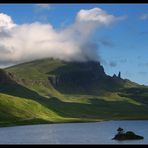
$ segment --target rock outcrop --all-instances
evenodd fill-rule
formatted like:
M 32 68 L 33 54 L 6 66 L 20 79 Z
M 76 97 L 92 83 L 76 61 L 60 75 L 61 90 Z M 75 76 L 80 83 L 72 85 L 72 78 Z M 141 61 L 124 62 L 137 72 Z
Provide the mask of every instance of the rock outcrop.
M 3 69 L 0 69 L 0 82 L 1 84 L 5 84 L 8 83 L 6 84 L 13 83 L 15 83 L 11 80 L 13 79 L 13 75 L 10 73 L 5 72 Z
M 144 139 L 144 137 L 139 135 L 137 135 L 133 132 L 131 131 L 123 132 L 125 131 L 121 128 L 118 128 L 117 130 L 118 132 L 114 137 L 112 140 L 135 140 Z
M 142 136 L 137 135 L 133 132 L 132 131 L 128 131 L 128 132 L 121 134 L 114 135 L 116 136 L 112 139 L 115 140 L 135 140 L 138 139 L 136 140 L 140 139 L 144 139 L 144 137 Z
M 59 90 L 66 87 L 72 87 L 74 88 L 70 90 L 73 90 L 82 89 L 86 91 L 88 90 L 88 91 L 92 89 L 93 87 L 93 85 L 101 85 L 101 81 L 107 77 L 107 75 L 105 74 L 103 66 L 101 66 L 99 62 L 96 62 L 91 61 L 87 62 L 74 62 L 68 63 L 68 65 L 64 67 L 66 68 L 60 69 L 59 69 L 55 77 L 49 77 L 49 79 L 52 84 L 55 88 Z
M 120 80 L 121 76 L 121 72 L 119 72 L 118 77 Z
M 98 62 L 92 61 L 90 61 L 86 62 L 70 62 L 66 63 L 66 61 L 64 66 L 60 68 L 58 68 L 54 71 L 52 72 L 56 75 L 51 76 L 51 72 L 50 75 L 48 78 L 51 84 L 59 91 L 65 93 L 72 93 L 83 92 L 91 95 L 91 94 L 103 92 L 103 90 L 113 91 L 119 89 L 119 88 L 124 85 L 122 83 L 123 81 L 121 77 L 121 73 L 119 72 L 118 76 L 114 75 L 113 77 L 107 75 L 104 70 L 103 66 Z

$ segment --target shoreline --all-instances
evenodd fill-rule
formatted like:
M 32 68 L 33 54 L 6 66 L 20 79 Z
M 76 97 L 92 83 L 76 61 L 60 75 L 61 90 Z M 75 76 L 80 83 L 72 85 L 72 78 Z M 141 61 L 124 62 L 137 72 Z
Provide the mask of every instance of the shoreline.
M 49 122 L 47 121 L 40 123 L 41 122 L 37 123 L 31 123 L 33 124 L 29 123 L 31 124 L 27 123 L 29 124 L 25 123 L 24 124 L 18 123 L 14 124 L 16 123 L 8 123 L 5 125 L 0 125 L 0 129 L 3 128 L 16 127 L 20 126 L 18 127 L 23 126 L 30 126 L 39 125 L 52 124 L 50 125 L 55 124 L 69 124 L 76 123 L 74 124 L 81 123 L 91 123 L 104 122 L 119 121 L 146 121 L 147 120 L 148 122 L 148 119 L 118 119 L 114 120 L 105 120 L 91 121 L 87 120 L 89 121 L 75 121 L 61 122 Z

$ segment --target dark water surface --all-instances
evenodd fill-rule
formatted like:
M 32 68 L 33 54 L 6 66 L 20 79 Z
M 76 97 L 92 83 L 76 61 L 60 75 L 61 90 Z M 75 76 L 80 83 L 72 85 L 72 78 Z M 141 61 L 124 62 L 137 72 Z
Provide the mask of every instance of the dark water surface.
M 133 121 L 107 121 L 103 122 L 87 123 L 75 123 L 53 124 L 46 124 L 38 125 L 24 126 L 8 127 L 0 128 L 0 144 L 148 144 L 148 121 L 135 120 Z M 120 141 L 111 140 L 114 135 L 116 134 L 116 130 L 119 126 L 126 130 L 125 131 L 129 130 L 133 131 L 137 134 L 143 136 L 144 136 L 144 140 L 134 140 L 126 141 L 118 142 Z

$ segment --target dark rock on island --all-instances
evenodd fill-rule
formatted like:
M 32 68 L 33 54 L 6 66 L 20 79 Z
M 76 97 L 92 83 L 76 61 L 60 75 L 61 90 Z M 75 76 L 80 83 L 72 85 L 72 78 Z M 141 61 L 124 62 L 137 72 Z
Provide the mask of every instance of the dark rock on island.
M 114 137 L 112 140 L 137 140 L 144 139 L 144 137 L 139 135 L 137 135 L 133 132 L 131 131 L 123 132 L 125 131 L 121 128 L 118 128 L 117 130 L 118 132 Z

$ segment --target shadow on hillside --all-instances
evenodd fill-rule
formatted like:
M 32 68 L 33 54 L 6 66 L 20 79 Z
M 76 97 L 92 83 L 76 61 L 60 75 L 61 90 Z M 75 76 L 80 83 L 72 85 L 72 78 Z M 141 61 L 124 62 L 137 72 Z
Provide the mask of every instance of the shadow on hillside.
M 104 76 L 96 77 L 93 73 L 93 72 L 80 71 L 63 73 L 61 72 L 62 73 L 58 72 L 61 70 L 57 69 L 57 72 L 53 71 L 54 73 L 58 73 L 59 74 L 55 76 L 57 77 L 50 77 L 49 75 L 48 79 L 49 81 L 55 89 L 59 91 L 60 93 L 69 95 L 73 94 L 84 95 L 102 95 L 100 94 L 107 91 L 110 92 L 115 92 L 120 91 L 123 87 L 125 82 L 121 79 L 115 79 L 109 76 Z M 48 72 L 47 74 L 49 74 Z
M 144 104 L 148 105 L 148 88 L 126 88 L 128 89 L 123 89 L 119 95 L 122 97 L 128 97 L 134 100 L 139 101 Z
M 49 103 L 50 107 L 51 108 L 60 115 L 64 117 L 82 118 L 86 118 L 103 119 L 120 119 L 129 117 L 130 119 L 137 117 L 142 118 L 145 111 L 146 114 L 147 112 L 147 110 L 142 107 L 144 106 L 138 106 L 133 104 L 129 104 L 129 103 L 124 101 L 110 102 L 102 100 L 95 99 L 91 99 L 89 104 L 76 103 L 70 102 L 63 102 L 56 98 L 52 98 L 46 103 L 47 107 Z
M 110 102 L 102 100 L 99 100 L 95 98 L 94 99 L 90 99 L 90 103 L 88 104 L 77 103 L 71 102 L 64 102 L 56 98 L 50 98 L 48 99 L 41 96 L 37 93 L 25 87 L 15 83 L 8 85 L 0 84 L 0 92 L 6 94 L 14 96 L 19 97 L 25 98 L 32 99 L 44 106 L 52 110 L 62 117 L 71 118 L 85 118 L 104 119 L 113 119 L 125 117 L 125 118 L 128 116 L 133 117 L 137 114 L 137 110 L 139 110 L 140 111 L 143 106 L 139 107 L 138 107 L 135 105 L 129 104 L 126 102 Z M 140 114 L 139 117 L 141 116 Z
M 0 84 L 0 92 L 5 94 L 14 96 L 28 99 L 32 99 L 34 100 L 44 98 L 37 93 L 36 92 L 29 89 L 25 87 L 14 82 L 13 83 L 7 84 Z

